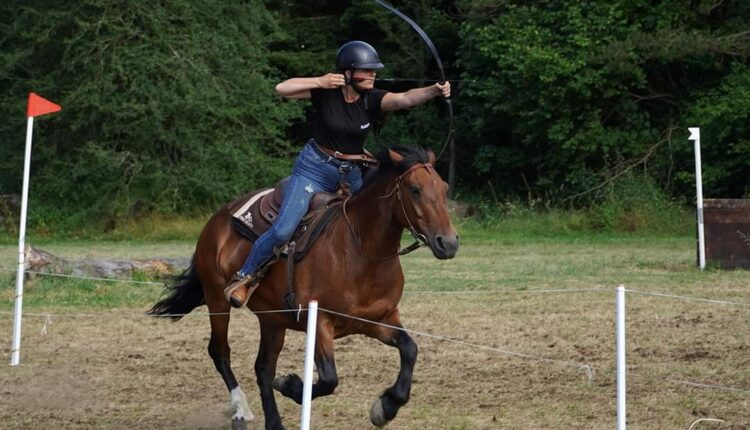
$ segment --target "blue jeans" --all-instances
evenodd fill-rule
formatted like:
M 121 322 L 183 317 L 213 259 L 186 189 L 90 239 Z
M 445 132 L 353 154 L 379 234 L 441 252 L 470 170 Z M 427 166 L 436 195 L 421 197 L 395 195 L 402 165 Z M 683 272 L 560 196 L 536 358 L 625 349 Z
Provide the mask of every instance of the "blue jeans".
M 274 247 L 280 247 L 291 239 L 301 220 L 308 210 L 309 203 L 314 193 L 323 191 L 330 192 L 335 192 L 338 188 L 340 181 L 349 182 L 353 194 L 362 187 L 362 174 L 360 165 L 356 163 L 347 163 L 352 168 L 348 172 L 340 173 L 340 168 L 344 162 L 324 154 L 315 147 L 314 141 L 310 140 L 304 147 L 296 159 L 290 179 L 285 188 L 283 201 L 277 218 L 270 229 L 260 236 L 253 245 L 251 253 L 238 273 L 242 277 L 256 272 L 260 266 L 272 257 Z

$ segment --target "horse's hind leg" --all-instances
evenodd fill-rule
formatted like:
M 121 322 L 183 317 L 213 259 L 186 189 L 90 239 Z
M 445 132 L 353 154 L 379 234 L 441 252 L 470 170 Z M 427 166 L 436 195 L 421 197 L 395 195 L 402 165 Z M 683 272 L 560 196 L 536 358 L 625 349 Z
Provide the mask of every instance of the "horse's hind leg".
M 400 356 L 400 370 L 395 384 L 389 388 L 373 403 L 370 413 L 370 417 L 372 424 L 379 427 L 385 425 L 395 417 L 399 409 L 409 401 L 413 371 L 418 352 L 417 345 L 405 331 L 383 326 L 373 326 L 372 331 L 366 334 L 375 338 L 388 345 L 398 348 Z M 401 327 L 401 323 L 398 311 L 396 311 L 380 322 L 390 326 Z
M 229 305 L 226 301 L 222 300 L 217 304 L 209 305 L 211 328 L 211 335 L 208 348 L 209 355 L 212 359 L 217 370 L 222 377 L 230 393 L 230 398 L 229 413 L 234 421 L 252 421 L 254 417 L 249 407 L 245 394 L 239 386 L 231 368 L 230 361 L 230 349 L 228 343 L 228 328 L 230 317 L 229 313 L 230 311 Z
M 268 430 L 282 430 L 284 429 L 275 399 L 273 389 L 273 381 L 276 371 L 277 360 L 284 343 L 286 329 L 275 325 L 273 323 L 261 321 L 260 325 L 261 337 L 257 358 L 255 364 L 255 371 L 265 417 L 265 428 Z

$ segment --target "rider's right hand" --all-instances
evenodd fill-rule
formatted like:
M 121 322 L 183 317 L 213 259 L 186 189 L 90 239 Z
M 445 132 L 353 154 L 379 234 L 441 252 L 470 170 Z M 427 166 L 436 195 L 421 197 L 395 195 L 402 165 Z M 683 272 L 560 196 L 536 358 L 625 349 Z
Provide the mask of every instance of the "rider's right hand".
M 329 89 L 345 86 L 345 78 L 343 74 L 331 73 L 318 77 L 318 81 L 320 88 Z

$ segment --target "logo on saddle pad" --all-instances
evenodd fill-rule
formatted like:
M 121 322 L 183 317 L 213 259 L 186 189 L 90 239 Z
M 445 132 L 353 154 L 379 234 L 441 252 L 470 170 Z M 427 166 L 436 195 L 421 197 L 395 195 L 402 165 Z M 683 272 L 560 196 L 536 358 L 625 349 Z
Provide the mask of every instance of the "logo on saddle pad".
M 233 214 L 233 216 L 251 229 L 255 228 L 254 220 L 252 212 L 251 213 L 250 208 L 264 196 L 271 193 L 275 189 L 267 189 L 258 193 L 253 196 Z
M 365 129 L 369 127 L 370 127 L 370 123 L 368 121 L 368 123 L 361 125 L 360 124 L 360 129 Z

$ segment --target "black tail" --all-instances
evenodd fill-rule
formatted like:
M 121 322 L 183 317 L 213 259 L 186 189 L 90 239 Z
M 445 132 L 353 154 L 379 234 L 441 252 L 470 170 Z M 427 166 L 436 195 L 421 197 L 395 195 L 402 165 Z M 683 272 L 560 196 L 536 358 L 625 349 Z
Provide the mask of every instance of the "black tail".
M 202 286 L 193 262 L 192 260 L 190 266 L 180 275 L 174 277 L 172 286 L 167 284 L 165 294 L 169 294 L 155 304 L 148 312 L 148 315 L 168 317 L 176 321 L 197 307 L 205 304 L 205 300 Z

